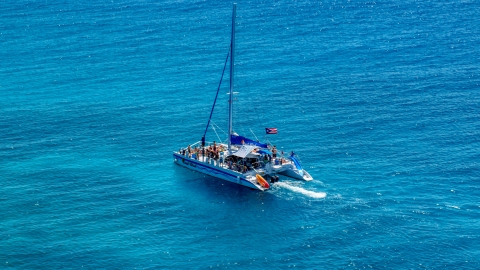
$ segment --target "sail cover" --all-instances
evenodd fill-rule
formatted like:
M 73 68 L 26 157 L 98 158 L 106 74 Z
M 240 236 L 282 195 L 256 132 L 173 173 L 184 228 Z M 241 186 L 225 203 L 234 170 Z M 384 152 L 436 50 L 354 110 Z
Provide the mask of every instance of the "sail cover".
M 232 154 L 239 157 L 244 158 L 254 149 L 258 147 L 257 146 L 251 145 L 242 145 L 242 146 L 239 150 Z
M 273 155 L 271 154 L 273 153 L 268 150 L 260 150 L 256 152 L 259 154 L 264 154 Z
M 268 148 L 268 145 L 263 143 L 257 142 L 253 140 L 246 138 L 246 137 L 234 135 L 232 133 L 231 138 L 231 143 L 235 145 L 252 145 L 263 148 Z M 243 144 L 242 142 L 243 140 Z

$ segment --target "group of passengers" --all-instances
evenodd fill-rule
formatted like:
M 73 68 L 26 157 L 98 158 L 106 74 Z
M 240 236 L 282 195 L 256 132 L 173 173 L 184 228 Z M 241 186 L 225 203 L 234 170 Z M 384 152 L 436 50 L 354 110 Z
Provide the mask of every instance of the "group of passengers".
M 281 153 L 281 157 L 279 158 L 277 158 L 277 150 L 276 146 L 273 146 L 272 150 L 271 148 L 272 156 L 272 160 L 275 161 L 275 164 L 279 164 L 282 165 L 287 162 L 286 161 L 284 157 L 284 152 L 282 149 Z
M 217 165 L 221 166 L 223 162 L 223 151 L 225 150 L 223 145 L 217 145 L 215 141 L 213 143 L 207 147 L 200 147 L 202 148 L 195 146 L 193 149 L 190 145 L 185 149 L 181 149 L 179 153 L 190 158 L 193 158 L 197 160 L 202 160 L 205 162 L 210 163 L 213 159 Z
M 244 173 L 251 169 L 261 167 L 265 164 L 272 162 L 278 165 L 283 164 L 287 161 L 283 157 L 285 152 L 281 151 L 281 158 L 277 158 L 277 150 L 276 146 L 270 147 L 271 152 L 271 156 L 270 154 L 261 155 L 258 160 L 241 159 L 235 156 L 230 156 L 224 160 L 223 154 L 226 148 L 222 145 L 217 145 L 215 141 L 207 147 L 199 147 L 195 146 L 193 149 L 190 145 L 186 148 L 180 150 L 179 153 L 190 158 L 193 158 L 197 160 L 201 160 L 208 163 L 214 162 L 217 166 L 221 166 L 225 163 L 229 170 L 233 170 Z M 256 152 L 255 150 L 252 152 Z
M 251 164 L 244 159 L 242 159 L 236 156 L 230 156 L 225 159 L 226 166 L 227 164 L 228 169 L 236 171 L 243 173 L 247 172 L 249 169 L 250 168 L 252 167 Z
M 284 153 L 285 152 L 281 151 L 281 158 L 277 158 L 277 154 L 278 150 L 277 150 L 276 146 L 271 147 L 269 146 L 270 151 L 271 149 L 271 154 L 269 153 L 261 156 L 261 160 L 266 164 L 266 163 L 273 162 L 278 165 L 279 164 L 283 164 L 284 162 Z

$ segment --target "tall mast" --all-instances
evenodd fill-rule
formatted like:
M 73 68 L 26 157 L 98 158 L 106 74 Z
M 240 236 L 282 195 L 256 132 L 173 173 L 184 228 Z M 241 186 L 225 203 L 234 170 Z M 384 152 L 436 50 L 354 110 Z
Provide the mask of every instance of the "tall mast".
M 235 39 L 235 25 L 236 9 L 236 5 L 235 2 L 233 5 L 232 20 L 231 45 L 230 52 L 231 52 L 230 57 L 230 85 L 229 106 L 229 124 L 228 131 L 229 129 L 228 136 L 228 151 L 230 155 L 231 153 L 231 136 L 233 132 L 232 124 L 233 106 L 233 100 L 234 78 L 234 61 Z

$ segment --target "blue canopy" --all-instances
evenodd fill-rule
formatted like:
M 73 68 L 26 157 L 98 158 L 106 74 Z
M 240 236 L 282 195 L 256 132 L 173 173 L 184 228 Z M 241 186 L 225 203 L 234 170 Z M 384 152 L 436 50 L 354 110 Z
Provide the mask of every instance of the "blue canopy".
M 268 148 L 268 145 L 246 138 L 246 137 L 234 135 L 232 133 L 231 138 L 231 143 L 237 145 L 243 145 L 241 144 L 250 145 L 254 145 L 263 148 Z M 243 144 L 242 142 L 243 140 Z
M 256 152 L 260 154 L 265 154 L 272 155 L 272 153 L 268 150 L 263 149 Z

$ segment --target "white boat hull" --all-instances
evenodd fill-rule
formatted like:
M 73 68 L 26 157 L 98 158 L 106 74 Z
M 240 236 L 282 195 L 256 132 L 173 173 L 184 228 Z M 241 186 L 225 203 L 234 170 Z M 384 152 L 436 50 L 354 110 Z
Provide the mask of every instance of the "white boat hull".
M 174 152 L 173 157 L 176 164 L 189 169 L 195 171 L 217 178 L 231 182 L 236 184 L 263 191 L 266 189 L 246 179 L 248 176 L 241 173 L 230 170 L 194 159 L 188 157 Z
M 278 172 L 278 173 L 289 177 L 302 180 L 309 181 L 314 180 L 306 170 L 303 170 L 303 175 L 300 174 L 297 169 L 287 168 L 285 169 Z

